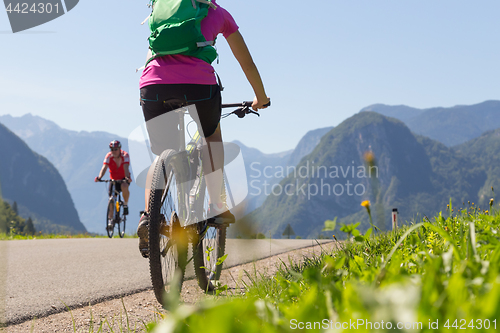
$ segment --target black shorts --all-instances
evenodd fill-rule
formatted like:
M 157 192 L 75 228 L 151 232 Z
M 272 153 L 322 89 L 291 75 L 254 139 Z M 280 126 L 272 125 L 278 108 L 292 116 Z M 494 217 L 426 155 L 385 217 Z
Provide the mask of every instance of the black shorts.
M 171 111 L 184 106 L 192 106 L 188 108 L 190 115 L 198 125 L 200 133 L 203 137 L 209 137 L 216 131 L 221 117 L 221 95 L 219 85 L 177 84 L 157 84 L 146 86 L 140 89 L 140 101 L 147 127 L 153 152 L 158 155 L 165 149 L 178 149 L 178 136 L 171 133 L 176 131 L 179 123 L 175 123 L 176 117 L 168 117 L 168 121 L 163 121 L 167 117 L 159 117 Z
M 109 182 L 108 191 L 109 196 L 112 196 L 113 192 L 113 183 L 115 187 L 115 188 L 117 192 L 121 192 L 122 191 L 121 188 L 121 183 L 115 183 Z M 122 180 L 124 180 L 123 178 Z

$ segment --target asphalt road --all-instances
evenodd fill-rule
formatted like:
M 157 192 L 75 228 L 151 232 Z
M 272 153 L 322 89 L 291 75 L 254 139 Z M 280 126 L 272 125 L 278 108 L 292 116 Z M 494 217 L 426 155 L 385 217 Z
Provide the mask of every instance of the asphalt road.
M 5 307 L 5 317 L 0 321 L 11 324 L 63 311 L 66 306 L 73 308 L 145 290 L 151 288 L 148 261 L 140 256 L 138 249 L 138 239 L 58 239 L 15 241 L 0 241 L 0 311 Z M 226 249 L 229 254 L 226 260 L 227 267 L 245 263 L 292 250 L 317 244 L 315 240 L 250 240 L 228 239 Z M 191 264 L 186 273 L 187 278 L 195 276 Z

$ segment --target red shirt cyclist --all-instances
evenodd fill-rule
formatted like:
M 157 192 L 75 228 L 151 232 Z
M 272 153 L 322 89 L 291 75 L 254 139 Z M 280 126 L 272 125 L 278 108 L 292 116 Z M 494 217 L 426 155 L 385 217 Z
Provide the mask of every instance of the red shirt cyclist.
M 121 149 L 121 143 L 117 140 L 113 140 L 109 145 L 111 151 L 107 153 L 104 159 L 102 168 L 100 171 L 99 176 L 95 178 L 95 182 L 100 181 L 105 174 L 108 168 L 110 172 L 110 178 L 114 180 L 127 180 L 127 182 L 119 183 L 115 183 L 117 191 L 122 191 L 124 202 L 124 215 L 128 215 L 129 186 L 129 182 L 131 181 L 129 169 L 130 161 L 129 154 L 125 151 Z M 111 188 L 112 184 L 110 183 L 109 190 L 111 194 Z

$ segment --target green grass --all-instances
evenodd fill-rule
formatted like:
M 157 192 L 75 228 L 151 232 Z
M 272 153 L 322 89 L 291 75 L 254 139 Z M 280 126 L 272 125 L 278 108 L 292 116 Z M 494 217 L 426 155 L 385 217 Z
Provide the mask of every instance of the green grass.
M 342 250 L 306 259 L 299 263 L 283 263 L 277 275 L 270 278 L 255 279 L 243 297 L 233 297 L 191 306 L 184 305 L 172 311 L 163 322 L 157 325 L 154 332 L 292 332 L 309 329 L 320 331 L 344 327 L 340 331 L 367 332 L 377 331 L 406 332 L 475 332 L 498 331 L 500 323 L 500 216 L 491 216 L 475 210 L 465 209 L 447 218 L 440 214 L 431 221 L 426 218 L 417 224 L 404 227 L 395 232 L 390 232 L 368 237 L 361 235 L 354 240 L 339 244 Z

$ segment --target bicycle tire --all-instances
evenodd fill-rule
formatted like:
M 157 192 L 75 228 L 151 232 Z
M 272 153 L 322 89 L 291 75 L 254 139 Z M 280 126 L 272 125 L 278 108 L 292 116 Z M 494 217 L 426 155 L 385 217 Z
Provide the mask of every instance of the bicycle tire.
M 107 234 L 109 238 L 112 238 L 114 233 L 114 229 L 115 209 L 115 203 L 114 198 L 110 198 L 108 202 L 108 204 L 106 216 L 106 228 Z M 113 228 L 109 229 L 111 228 L 108 227 L 110 223 L 110 219 L 109 216 L 111 215 L 112 216 L 111 221 L 113 225 Z M 111 210 L 111 214 L 110 214 L 110 210 Z
M 124 215 L 123 203 L 120 203 L 119 222 L 117 223 L 118 225 L 118 233 L 121 239 L 122 238 L 123 238 L 125 234 L 126 220 L 126 215 Z
M 187 234 L 180 224 L 179 216 L 185 217 L 185 208 L 184 191 L 182 187 L 182 182 L 185 166 L 180 159 L 173 158 L 176 152 L 172 150 L 166 150 L 160 156 L 154 170 L 149 199 L 149 214 L 150 218 L 149 231 L 149 259 L 151 280 L 156 299 L 165 307 L 166 303 L 166 297 L 170 292 L 180 293 L 182 286 L 187 260 Z
M 195 272 L 199 287 L 205 292 L 212 292 L 216 289 L 217 285 L 216 281 L 220 280 L 222 268 L 222 263 L 218 264 L 219 259 L 223 257 L 225 253 L 226 237 L 226 225 L 216 226 L 207 225 L 206 221 L 199 224 L 197 229 L 199 236 L 195 245 L 193 242 L 193 260 Z M 203 209 L 205 216 L 208 208 L 208 196 L 206 192 L 206 185 L 203 179 L 200 189 L 200 193 L 196 204 L 198 209 Z
M 222 263 L 218 264 L 218 260 L 223 257 L 225 253 L 226 235 L 226 226 L 209 226 L 203 238 L 198 241 L 194 254 L 193 260 L 195 268 L 195 274 L 197 278 L 199 287 L 205 292 L 213 292 L 217 287 L 216 281 L 220 280 L 222 269 Z

